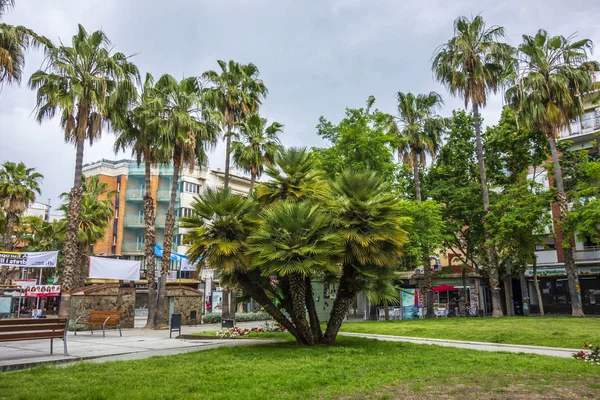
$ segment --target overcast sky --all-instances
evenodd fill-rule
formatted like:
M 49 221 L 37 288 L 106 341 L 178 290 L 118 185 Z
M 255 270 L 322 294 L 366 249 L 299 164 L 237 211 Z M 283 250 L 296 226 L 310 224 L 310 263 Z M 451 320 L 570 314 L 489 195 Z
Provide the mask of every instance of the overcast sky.
M 315 127 L 321 115 L 335 122 L 342 118 L 345 107 L 362 107 L 370 94 L 376 97 L 376 107 L 387 112 L 395 112 L 395 94 L 399 91 L 421 93 L 437 90 L 447 103 L 441 113 L 448 116 L 452 109 L 462 107 L 462 101 L 450 97 L 446 90 L 433 80 L 430 68 L 433 50 L 452 36 L 453 20 L 460 15 L 482 14 L 488 25 L 497 24 L 505 26 L 511 44 L 519 45 L 522 33 L 533 34 L 541 27 L 553 34 L 567 35 L 576 32 L 600 45 L 600 0 L 496 0 L 492 1 L 384 0 L 194 0 L 16 0 L 16 8 L 5 16 L 4 22 L 26 26 L 55 41 L 69 43 L 79 22 L 89 31 L 103 29 L 120 53 L 137 54 L 133 59 L 142 73 L 151 72 L 156 77 L 166 72 L 177 77 L 198 75 L 209 69 L 217 69 L 216 59 L 256 63 L 270 92 L 260 112 L 271 121 L 285 124 L 283 143 L 287 146 L 322 146 L 326 144 L 316 135 Z M 75 156 L 74 148 L 64 143 L 58 120 L 37 124 L 31 114 L 35 104 L 35 94 L 25 86 L 30 74 L 40 67 L 41 55 L 31 51 L 27 58 L 23 84 L 19 87 L 3 87 L 0 92 L 0 161 L 23 161 L 28 167 L 34 167 L 45 176 L 39 201 L 46 202 L 50 199 L 55 208 L 59 202 L 59 194 L 69 190 L 72 185 Z M 84 163 L 89 163 L 103 158 L 116 159 L 129 155 L 115 155 L 112 150 L 114 135 L 106 131 L 101 141 L 85 149 Z M 486 124 L 494 124 L 498 119 L 502 104 L 500 96 L 493 96 L 483 112 Z M 220 145 L 210 157 L 211 168 L 224 168 L 224 146 Z

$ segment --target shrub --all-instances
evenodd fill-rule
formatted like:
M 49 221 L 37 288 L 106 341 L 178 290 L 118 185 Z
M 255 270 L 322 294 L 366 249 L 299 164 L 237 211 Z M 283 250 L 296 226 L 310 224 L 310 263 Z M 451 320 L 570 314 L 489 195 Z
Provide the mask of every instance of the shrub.
M 236 314 L 236 322 L 266 321 L 273 318 L 265 312 L 253 312 L 251 313 L 240 313 Z M 209 313 L 204 315 L 203 321 L 205 324 L 209 324 L 220 323 L 222 318 L 220 313 Z

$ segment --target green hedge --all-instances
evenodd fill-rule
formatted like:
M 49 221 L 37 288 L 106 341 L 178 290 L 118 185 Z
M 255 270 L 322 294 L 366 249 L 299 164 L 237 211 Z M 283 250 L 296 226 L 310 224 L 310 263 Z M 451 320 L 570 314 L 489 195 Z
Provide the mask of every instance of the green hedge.
M 265 312 L 253 312 L 251 313 L 236 313 L 235 318 L 236 322 L 264 321 L 270 320 L 273 318 Z M 208 324 L 221 323 L 221 313 L 209 313 L 203 316 L 203 323 Z

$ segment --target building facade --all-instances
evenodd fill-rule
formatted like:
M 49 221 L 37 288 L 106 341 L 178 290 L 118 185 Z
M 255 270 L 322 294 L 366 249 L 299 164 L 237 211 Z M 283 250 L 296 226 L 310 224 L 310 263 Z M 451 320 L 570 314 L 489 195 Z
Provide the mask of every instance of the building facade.
M 571 304 L 566 273 L 563 243 L 565 239 L 556 225 L 548 228 L 543 237 L 544 244 L 536 246 L 536 254 L 541 296 L 545 312 L 552 314 L 571 314 Z M 586 314 L 600 314 L 600 246 L 591 238 L 576 236 L 575 241 L 574 257 L 579 277 L 583 307 Z M 583 115 L 577 118 L 559 132 L 559 141 L 570 141 L 569 151 L 582 150 L 587 150 L 592 158 L 600 157 L 600 107 L 589 104 Z M 530 267 L 525 273 L 528 284 L 531 308 L 531 312 L 539 312 L 540 301 L 537 297 L 533 282 L 533 271 Z M 529 179 L 534 179 L 546 187 L 551 187 L 548 177 L 542 168 L 530 170 Z M 559 215 L 558 203 L 552 203 L 551 212 L 554 221 L 558 221 Z

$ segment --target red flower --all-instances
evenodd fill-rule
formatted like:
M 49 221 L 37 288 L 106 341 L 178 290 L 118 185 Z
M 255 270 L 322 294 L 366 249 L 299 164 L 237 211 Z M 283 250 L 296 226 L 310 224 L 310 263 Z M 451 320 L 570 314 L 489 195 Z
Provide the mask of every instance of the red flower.
M 588 344 L 585 342 L 584 343 L 584 348 L 589 348 Z

